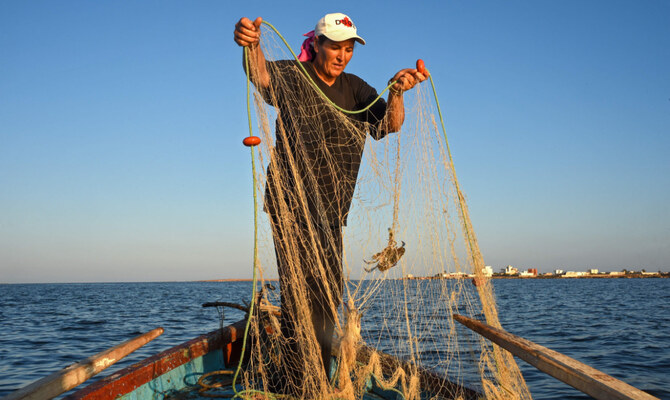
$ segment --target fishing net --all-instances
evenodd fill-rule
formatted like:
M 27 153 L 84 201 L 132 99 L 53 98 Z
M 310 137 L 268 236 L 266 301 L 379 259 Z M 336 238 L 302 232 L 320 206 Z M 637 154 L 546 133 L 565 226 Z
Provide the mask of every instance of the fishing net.
M 483 398 L 527 399 L 531 397 L 512 356 L 454 322 L 453 313 L 485 320 L 488 324 L 499 327 L 492 285 L 483 273 L 484 264 L 456 176 L 436 100 L 428 80 L 404 94 L 405 121 L 400 132 L 385 134 L 387 121 L 375 119 L 371 110 L 358 116 L 339 111 L 317 90 L 313 79 L 296 63 L 274 61 L 295 59 L 275 32 L 264 25 L 261 45 L 271 77 L 269 88 L 258 90 L 259 82 L 252 86 L 250 124 L 263 143 L 253 148 L 257 241 L 254 271 L 259 283 L 249 329 L 248 361 L 239 378 L 245 389 L 239 396 L 356 399 L 371 391 L 389 393 L 399 399 L 442 398 L 473 398 L 467 387 L 477 388 Z M 254 57 L 249 57 L 249 70 L 257 72 L 260 67 Z

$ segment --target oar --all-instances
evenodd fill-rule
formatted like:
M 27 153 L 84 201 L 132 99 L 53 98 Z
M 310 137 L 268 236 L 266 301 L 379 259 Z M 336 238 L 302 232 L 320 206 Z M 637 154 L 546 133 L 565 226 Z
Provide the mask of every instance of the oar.
M 138 349 L 162 334 L 164 330 L 159 327 L 88 358 L 82 361 L 65 368 L 13 392 L 0 400 L 15 400 L 19 399 L 32 400 L 39 400 L 50 399 L 70 390 L 120 360 L 127 355 Z
M 578 361 L 562 354 L 534 343 L 530 341 L 464 316 L 454 314 L 453 318 L 470 329 L 478 333 L 532 365 L 541 371 L 550 375 L 597 399 L 640 399 L 644 400 L 659 399 L 630 385 Z

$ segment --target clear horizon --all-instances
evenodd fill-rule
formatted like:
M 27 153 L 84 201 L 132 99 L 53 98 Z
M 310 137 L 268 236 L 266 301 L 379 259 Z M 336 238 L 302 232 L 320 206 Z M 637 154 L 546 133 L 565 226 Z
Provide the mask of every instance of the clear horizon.
M 670 3 L 661 0 L 642 2 L 613 1 L 429 3 L 386 2 L 384 6 L 343 0 L 334 10 L 315 3 L 257 2 L 243 4 L 212 1 L 61 2 L 30 1 L 0 2 L 0 229 L 0 283 L 189 281 L 251 278 L 253 229 L 249 151 L 240 142 L 247 133 L 245 78 L 241 66 L 241 50 L 232 40 L 233 27 L 238 18 L 262 16 L 281 31 L 295 51 L 322 14 L 339 11 L 349 14 L 368 44 L 357 47 L 346 72 L 355 73 L 380 91 L 394 73 L 422 58 L 435 79 L 457 171 L 485 263 L 548 272 L 555 270 L 670 270 L 670 26 Z

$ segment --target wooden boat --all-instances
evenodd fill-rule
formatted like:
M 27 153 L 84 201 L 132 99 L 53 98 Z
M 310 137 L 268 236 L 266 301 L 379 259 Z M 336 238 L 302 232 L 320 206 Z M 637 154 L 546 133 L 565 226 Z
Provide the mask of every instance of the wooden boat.
M 93 400 L 175 398 L 189 398 L 233 397 L 235 393 L 232 386 L 232 376 L 242 354 L 242 340 L 247 320 L 243 320 L 169 349 L 115 373 L 71 394 L 63 399 L 70 400 Z M 471 388 L 451 382 L 444 377 L 426 370 L 420 370 L 422 385 L 425 389 L 427 398 L 450 398 L 475 399 L 481 396 L 479 392 Z M 368 392 L 362 399 L 398 399 L 398 392 L 392 388 L 385 388 L 370 380 L 367 386 Z M 214 371 L 228 371 L 229 375 L 224 381 L 222 387 L 211 390 L 202 385 L 202 377 Z M 395 358 L 385 354 L 377 352 L 382 361 L 383 369 L 389 372 L 404 364 Z M 366 360 L 375 350 L 364 345 L 360 350 L 358 356 L 361 361 Z M 241 391 L 242 387 L 238 385 L 236 390 Z

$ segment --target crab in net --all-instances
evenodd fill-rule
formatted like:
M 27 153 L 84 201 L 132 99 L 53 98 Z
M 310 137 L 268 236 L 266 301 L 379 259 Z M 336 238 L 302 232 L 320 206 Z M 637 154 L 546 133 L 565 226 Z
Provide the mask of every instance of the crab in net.
M 401 241 L 402 245 L 398 247 L 394 237 L 394 231 L 389 228 L 389 238 L 387 247 L 372 256 L 372 261 L 363 260 L 366 264 L 371 265 L 376 263 L 376 265 L 370 268 L 363 267 L 368 274 L 376 269 L 382 272 L 388 270 L 396 265 L 404 254 L 405 252 L 405 242 Z

